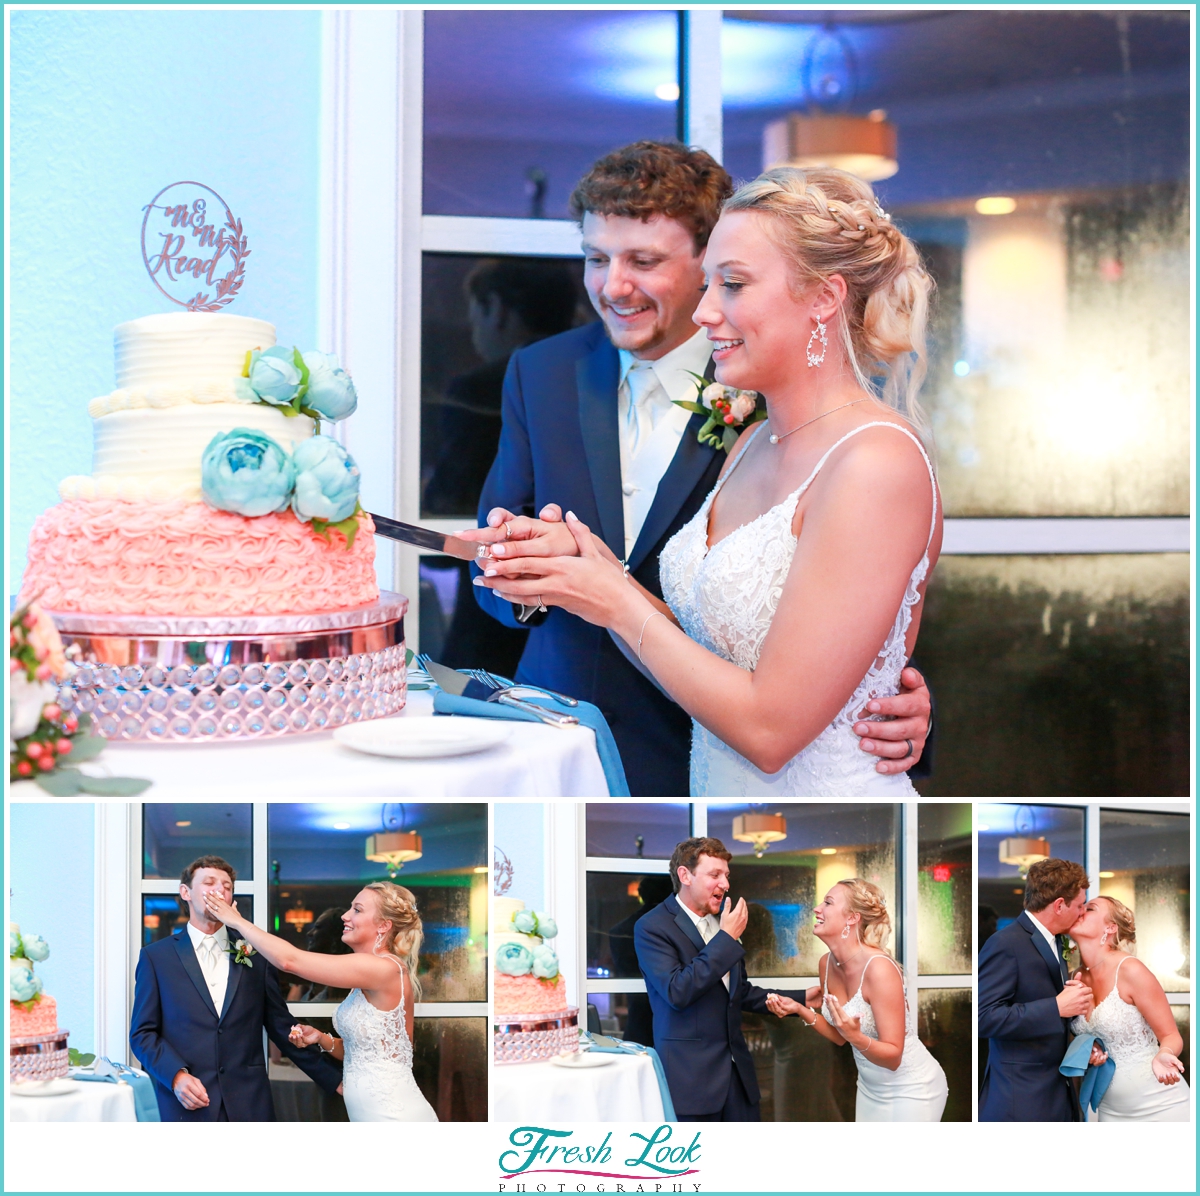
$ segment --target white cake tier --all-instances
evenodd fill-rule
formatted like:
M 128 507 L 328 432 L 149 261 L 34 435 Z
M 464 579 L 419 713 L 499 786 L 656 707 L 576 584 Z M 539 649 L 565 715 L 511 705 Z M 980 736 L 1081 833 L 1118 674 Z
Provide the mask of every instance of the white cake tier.
M 521 944 L 531 951 L 543 945 L 543 939 L 509 930 L 508 932 L 494 932 L 489 935 L 489 944 L 494 950 L 503 944 L 512 942 Z
M 525 901 L 508 897 L 493 897 L 491 901 L 491 932 L 493 937 L 497 934 L 512 930 L 512 918 L 515 913 L 525 909 Z
M 266 349 L 275 345 L 275 327 L 266 321 L 224 313 L 177 312 L 147 316 L 118 325 L 114 333 L 116 384 L 120 390 L 165 386 L 192 386 L 208 382 L 230 381 L 242 374 L 247 351 L 255 348 Z
M 268 435 L 288 452 L 317 431 L 313 420 L 303 415 L 290 417 L 265 404 L 231 402 L 113 410 L 94 419 L 93 475 L 68 477 L 58 486 L 63 500 L 104 498 L 163 501 L 178 499 L 198 502 L 201 497 L 201 459 L 213 436 L 243 427 Z

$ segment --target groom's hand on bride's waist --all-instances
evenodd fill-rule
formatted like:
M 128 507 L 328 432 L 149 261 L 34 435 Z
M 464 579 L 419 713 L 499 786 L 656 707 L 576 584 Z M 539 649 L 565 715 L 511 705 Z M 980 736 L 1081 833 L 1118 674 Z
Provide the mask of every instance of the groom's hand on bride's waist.
M 929 691 L 921 674 L 910 666 L 901 671 L 901 691 L 894 697 L 872 699 L 860 714 L 863 721 L 855 722 L 854 731 L 860 736 L 862 750 L 878 757 L 876 771 L 882 774 L 893 774 L 907 771 L 915 765 L 922 755 L 931 724 L 931 703 Z

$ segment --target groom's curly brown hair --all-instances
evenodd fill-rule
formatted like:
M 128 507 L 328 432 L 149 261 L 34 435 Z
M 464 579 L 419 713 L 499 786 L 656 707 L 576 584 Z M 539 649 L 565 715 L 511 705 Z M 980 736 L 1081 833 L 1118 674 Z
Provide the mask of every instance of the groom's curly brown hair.
M 1089 879 L 1085 868 L 1078 863 L 1055 858 L 1050 858 L 1036 862 L 1031 866 L 1027 875 L 1023 907 L 1033 913 L 1045 909 L 1060 897 L 1069 904 L 1077 897 L 1080 891 L 1088 889 Z
M 727 171 L 706 151 L 671 141 L 642 140 L 620 148 L 597 160 L 576 186 L 569 200 L 570 215 L 580 224 L 587 213 L 647 220 L 659 215 L 675 219 L 692 233 L 697 254 L 705 248 L 725 202 L 734 192 L 733 182 Z
M 733 856 L 718 839 L 707 837 L 693 837 L 685 840 L 676 845 L 670 861 L 670 878 L 675 894 L 680 892 L 681 884 L 678 874 L 679 866 L 685 867 L 690 873 L 695 873 L 702 855 L 730 862 Z

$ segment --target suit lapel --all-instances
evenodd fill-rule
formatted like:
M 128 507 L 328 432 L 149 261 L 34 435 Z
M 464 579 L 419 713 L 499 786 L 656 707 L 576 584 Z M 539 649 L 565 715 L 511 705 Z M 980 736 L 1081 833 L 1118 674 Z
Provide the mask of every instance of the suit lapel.
M 704 950 L 706 945 L 695 924 L 689 916 L 687 912 L 682 909 L 677 899 L 673 896 L 667 899 L 673 903 L 673 912 L 676 923 L 698 950 Z
M 184 970 L 194 985 L 207 1009 L 213 1014 L 214 1018 L 218 1017 L 216 1008 L 200 968 L 190 936 L 186 928 L 174 936 L 176 949 Z
M 619 359 L 616 350 L 605 337 L 591 353 L 576 363 L 580 427 L 600 524 L 599 532 L 605 542 L 619 558 L 625 558 L 624 517 L 620 468 L 617 395 L 619 380 Z
M 1033 923 L 1033 919 L 1026 911 L 1019 916 L 1027 922 L 1025 928 L 1030 935 L 1034 945 L 1051 970 L 1054 978 L 1060 985 L 1065 982 L 1063 962 Z
M 630 569 L 637 569 L 670 526 L 683 505 L 704 476 L 719 451 L 698 443 L 698 434 L 707 417 L 696 412 L 687 423 L 676 451 L 656 490 L 656 494 L 630 556 Z M 703 375 L 706 381 L 712 381 L 714 365 L 711 355 Z
M 227 954 L 227 960 L 229 971 L 221 1016 L 222 1020 L 230 1008 L 241 980 L 245 965 L 235 965 L 233 954 Z

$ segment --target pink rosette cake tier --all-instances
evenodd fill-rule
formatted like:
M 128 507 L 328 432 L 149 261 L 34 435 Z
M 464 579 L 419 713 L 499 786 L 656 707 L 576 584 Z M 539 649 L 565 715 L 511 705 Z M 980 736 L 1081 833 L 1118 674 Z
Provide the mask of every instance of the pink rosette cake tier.
M 153 615 L 277 614 L 335 610 L 368 604 L 378 599 L 372 520 L 360 514 L 358 531 L 350 548 L 342 532 L 329 527 L 327 540 L 289 511 L 252 518 L 212 509 L 201 503 L 78 499 L 59 503 L 37 518 L 31 536 L 21 600 L 35 596 L 42 606 L 53 611 Z
M 25 1038 L 53 1034 L 58 1030 L 56 999 L 43 993 L 35 1000 L 30 1008 L 16 1002 L 10 1002 L 10 1019 L 11 1037 L 16 1038 Z
M 542 980 L 531 975 L 519 976 L 508 976 L 498 973 L 494 978 L 494 1011 L 497 1019 L 529 1014 L 558 1014 L 564 1012 L 568 1007 L 565 985 L 561 974 L 552 980 Z

